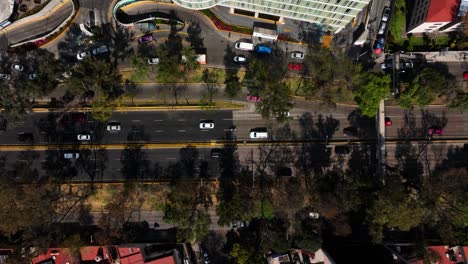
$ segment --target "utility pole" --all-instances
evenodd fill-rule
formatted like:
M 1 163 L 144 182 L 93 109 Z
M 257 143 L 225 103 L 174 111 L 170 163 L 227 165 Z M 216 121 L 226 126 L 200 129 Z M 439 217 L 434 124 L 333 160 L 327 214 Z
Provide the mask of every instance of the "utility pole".
M 251 149 L 251 161 L 252 177 L 252 188 L 254 188 L 255 179 L 254 170 L 253 154 L 253 149 Z

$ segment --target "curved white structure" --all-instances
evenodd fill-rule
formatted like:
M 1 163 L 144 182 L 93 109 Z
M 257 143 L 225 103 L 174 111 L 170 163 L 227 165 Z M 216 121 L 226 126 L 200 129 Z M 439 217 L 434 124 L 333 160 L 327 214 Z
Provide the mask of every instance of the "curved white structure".
M 237 9 L 245 10 L 253 12 L 257 15 L 261 13 L 321 24 L 326 29 L 331 31 L 338 32 L 342 29 L 355 18 L 357 14 L 363 10 L 370 0 L 173 0 L 173 2 L 183 7 L 191 9 L 207 9 L 219 5 Z

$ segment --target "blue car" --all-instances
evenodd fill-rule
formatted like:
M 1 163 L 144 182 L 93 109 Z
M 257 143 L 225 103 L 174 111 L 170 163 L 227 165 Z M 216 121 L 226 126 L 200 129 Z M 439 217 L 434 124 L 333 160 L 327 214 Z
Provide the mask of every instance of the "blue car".
M 266 54 L 270 54 L 272 53 L 272 49 L 269 47 L 268 46 L 258 45 L 255 50 L 258 53 Z

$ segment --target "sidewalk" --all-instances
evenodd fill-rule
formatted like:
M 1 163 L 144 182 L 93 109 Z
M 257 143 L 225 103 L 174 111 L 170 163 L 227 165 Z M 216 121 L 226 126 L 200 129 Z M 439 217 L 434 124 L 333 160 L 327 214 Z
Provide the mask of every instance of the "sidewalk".
M 416 57 L 416 55 L 422 55 L 429 62 L 466 62 L 468 59 L 468 51 L 442 51 L 438 52 L 410 52 L 402 53 L 402 55 L 409 56 L 409 58 L 414 57 Z M 383 54 L 380 56 L 375 60 L 376 64 L 383 63 L 385 60 L 386 55 L 390 54 L 392 53 L 386 53 L 388 54 Z

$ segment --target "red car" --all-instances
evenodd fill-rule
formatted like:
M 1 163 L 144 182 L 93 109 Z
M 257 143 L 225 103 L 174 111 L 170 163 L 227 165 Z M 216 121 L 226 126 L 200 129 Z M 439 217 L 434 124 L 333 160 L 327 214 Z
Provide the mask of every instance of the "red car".
M 290 70 L 297 71 L 301 71 L 303 67 L 304 66 L 300 63 L 289 63 L 288 65 L 288 69 Z
M 443 135 L 445 131 L 444 130 L 443 128 L 439 127 L 437 127 L 433 126 L 428 129 L 428 134 L 432 136 L 433 135 Z
M 385 126 L 389 126 L 388 127 L 392 125 L 392 122 L 390 118 L 386 117 L 385 118 Z
M 468 71 L 465 71 L 463 74 L 463 78 L 466 80 L 468 80 Z
M 260 97 L 258 96 L 251 95 L 247 95 L 247 98 L 246 96 L 247 101 L 259 102 L 260 101 Z
M 138 42 L 141 44 L 153 41 L 153 36 L 150 34 L 146 34 L 148 35 L 144 35 L 139 38 L 138 37 Z

